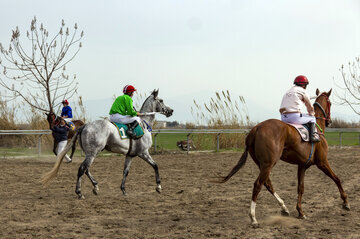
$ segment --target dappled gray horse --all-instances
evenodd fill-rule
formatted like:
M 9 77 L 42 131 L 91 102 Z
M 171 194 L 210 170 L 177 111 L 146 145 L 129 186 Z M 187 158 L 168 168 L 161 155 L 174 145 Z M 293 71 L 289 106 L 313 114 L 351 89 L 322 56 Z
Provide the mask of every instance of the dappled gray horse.
M 124 166 L 123 177 L 121 185 L 121 189 L 124 195 L 126 195 L 125 187 L 125 183 L 130 167 L 132 159 L 136 156 L 138 156 L 147 162 L 154 168 L 157 186 L 156 191 L 160 193 L 161 189 L 158 167 L 148 152 L 152 145 L 152 138 L 151 133 L 146 124 L 147 123 L 142 122 L 144 130 L 144 134 L 139 140 L 121 139 L 117 128 L 109 120 L 105 119 L 106 120 L 98 120 L 87 124 L 77 131 L 73 138 L 63 151 L 58 156 L 53 169 L 42 177 L 42 181 L 45 185 L 47 183 L 56 176 L 62 161 L 65 155 L 70 149 L 78 137 L 80 137 L 80 145 L 85 154 L 85 159 L 79 168 L 76 186 L 76 193 L 79 198 L 84 198 L 81 192 L 81 177 L 86 174 L 94 186 L 93 193 L 97 194 L 99 189 L 97 182 L 91 174 L 89 169 L 98 153 L 105 149 L 111 152 L 125 154 L 126 156 Z M 158 112 L 168 117 L 172 115 L 173 111 L 172 109 L 165 105 L 162 99 L 158 98 L 158 90 L 154 90 L 148 98 L 144 102 L 139 112 L 145 114 L 140 118 L 146 121 L 151 128 L 155 120 L 155 114 L 146 114 L 146 112 Z

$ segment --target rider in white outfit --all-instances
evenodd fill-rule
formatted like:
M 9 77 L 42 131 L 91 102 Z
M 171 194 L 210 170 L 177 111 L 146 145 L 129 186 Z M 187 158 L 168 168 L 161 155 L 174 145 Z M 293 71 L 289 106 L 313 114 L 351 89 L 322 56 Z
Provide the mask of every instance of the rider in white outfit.
M 300 124 L 309 124 L 310 142 L 319 142 L 320 140 L 318 135 L 316 132 L 315 127 L 316 121 L 314 109 L 310 102 L 310 98 L 306 91 L 306 88 L 309 83 L 308 79 L 304 76 L 300 75 L 295 78 L 294 82 L 294 86 L 289 89 L 284 95 L 280 106 L 281 120 L 287 123 Z M 308 114 L 302 114 L 301 110 L 304 105 L 306 106 Z

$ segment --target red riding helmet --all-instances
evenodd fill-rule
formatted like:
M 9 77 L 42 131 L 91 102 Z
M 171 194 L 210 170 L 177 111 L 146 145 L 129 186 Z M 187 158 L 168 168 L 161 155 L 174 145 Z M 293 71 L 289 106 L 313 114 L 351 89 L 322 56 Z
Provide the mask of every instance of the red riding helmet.
M 126 94 L 132 93 L 133 92 L 137 90 L 131 85 L 126 85 L 123 89 L 123 93 Z
M 62 101 L 63 105 L 64 103 L 68 105 L 69 104 L 68 100 L 64 100 Z
M 306 76 L 300 75 L 296 77 L 294 81 L 294 84 L 301 85 L 305 85 L 309 84 L 309 82 Z

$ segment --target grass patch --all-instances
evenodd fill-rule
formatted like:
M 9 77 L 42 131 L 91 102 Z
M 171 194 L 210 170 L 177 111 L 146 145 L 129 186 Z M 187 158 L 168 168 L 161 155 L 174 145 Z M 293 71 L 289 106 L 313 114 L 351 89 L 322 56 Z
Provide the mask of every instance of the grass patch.
M 345 133 L 341 133 L 341 145 L 344 146 L 359 146 L 359 136 L 360 134 L 357 132 L 343 132 Z M 329 145 L 332 146 L 339 146 L 340 144 L 340 133 L 336 132 L 327 132 L 325 133 L 325 137 L 327 140 Z
M 185 133 L 179 133 L 173 134 L 165 133 L 161 133 L 156 136 L 156 145 L 157 149 L 175 150 L 179 149 L 176 143 L 179 141 L 186 140 L 187 138 L 187 134 Z M 152 135 L 153 139 L 153 147 L 155 143 L 155 134 Z

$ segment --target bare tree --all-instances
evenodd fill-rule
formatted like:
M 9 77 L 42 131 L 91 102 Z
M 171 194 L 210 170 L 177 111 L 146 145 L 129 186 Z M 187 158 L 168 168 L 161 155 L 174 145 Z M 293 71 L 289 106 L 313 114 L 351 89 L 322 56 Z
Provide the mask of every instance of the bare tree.
M 338 90 L 335 91 L 335 94 L 338 100 L 337 103 L 350 106 L 353 111 L 360 116 L 360 78 L 359 74 L 360 64 L 360 58 L 356 57 L 354 62 L 348 62 L 348 69 L 345 69 L 344 65 L 341 66 L 340 70 L 342 77 L 341 85 L 337 84 Z
M 36 17 L 31 21 L 30 30 L 26 35 L 30 43 L 26 44 L 20 43 L 20 32 L 17 26 L 13 31 L 9 48 L 6 50 L 0 42 L 0 48 L 2 59 L 0 56 L 0 85 L 12 93 L 7 97 L 7 101 L 20 98 L 33 108 L 46 112 L 54 112 L 54 108 L 58 107 L 64 99 L 70 98 L 76 93 L 78 86 L 75 75 L 71 78 L 65 74 L 66 66 L 78 53 L 82 45 L 81 40 L 84 34 L 83 31 L 79 34 L 77 24 L 75 24 L 73 32 L 71 35 L 69 28 L 65 27 L 65 23 L 63 19 L 61 25 L 59 32 L 53 37 L 49 37 L 49 33 L 42 23 L 38 26 Z

